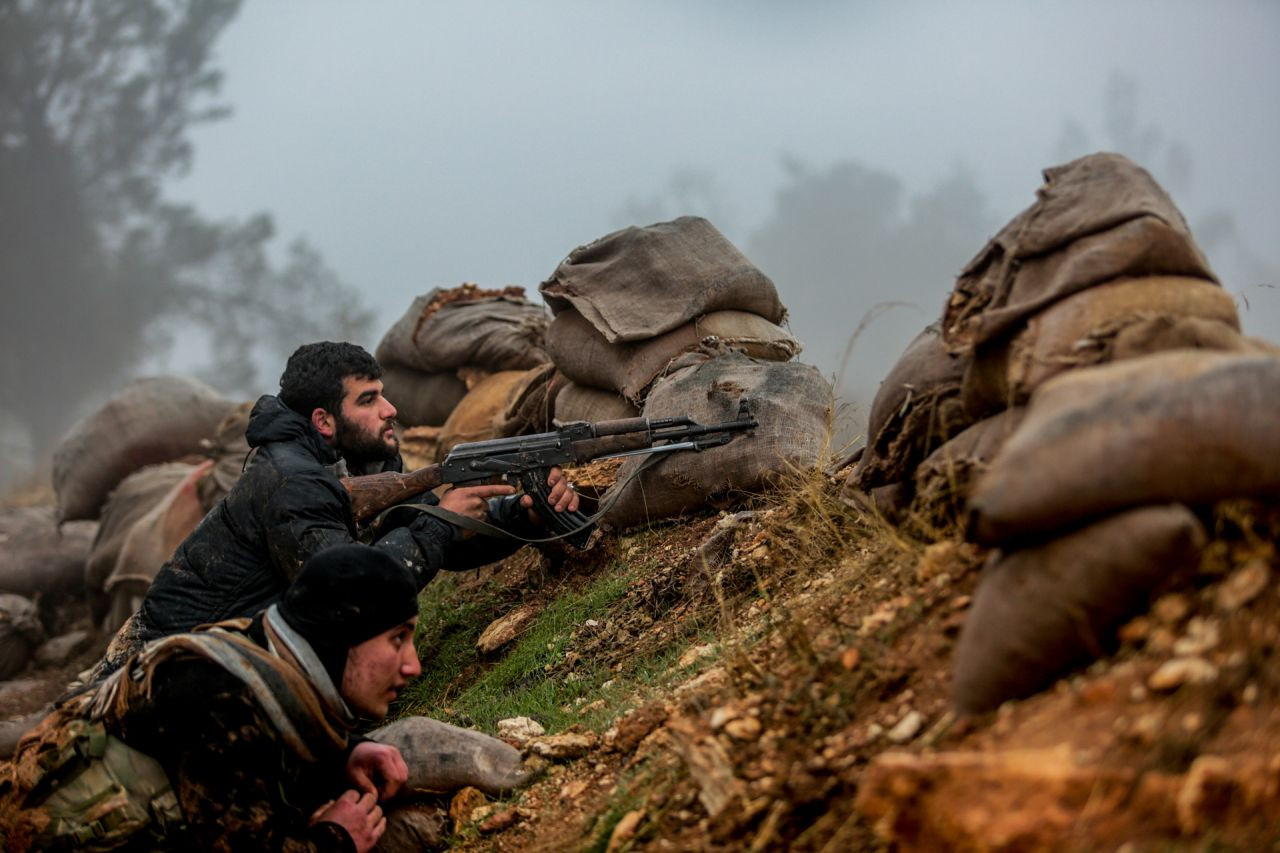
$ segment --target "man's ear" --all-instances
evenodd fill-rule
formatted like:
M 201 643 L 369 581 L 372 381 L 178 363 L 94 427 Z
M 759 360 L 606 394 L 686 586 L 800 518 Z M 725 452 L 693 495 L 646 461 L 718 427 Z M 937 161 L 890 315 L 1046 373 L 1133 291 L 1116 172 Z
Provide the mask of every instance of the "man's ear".
M 311 423 L 320 435 L 327 441 L 332 441 L 336 434 L 336 420 L 333 415 L 323 408 L 316 407 L 311 414 Z

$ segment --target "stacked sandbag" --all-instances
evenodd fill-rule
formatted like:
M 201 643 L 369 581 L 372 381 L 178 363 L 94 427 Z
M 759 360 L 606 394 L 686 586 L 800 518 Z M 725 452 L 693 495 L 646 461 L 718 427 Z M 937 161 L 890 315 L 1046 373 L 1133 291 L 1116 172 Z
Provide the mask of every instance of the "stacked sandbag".
M 44 630 L 35 604 L 27 598 L 9 593 L 0 593 L 0 680 L 6 679 L 25 668 L 35 650 L 44 639 Z
M 903 512 L 914 494 L 913 478 L 919 462 L 973 422 L 962 402 L 961 385 L 969 359 L 949 353 L 943 344 L 939 325 L 925 327 L 907 347 L 881 384 L 873 401 L 868 420 L 868 443 L 845 483 L 846 492 L 856 489 L 869 493 L 877 507 L 894 521 Z
M 58 524 L 53 508 L 41 506 L 16 508 L 0 511 L 0 592 L 12 593 L 28 598 L 40 597 L 57 601 L 80 598 L 84 592 L 84 570 L 99 524 L 86 521 Z
M 549 406 L 545 401 L 548 383 L 554 372 L 549 364 L 528 370 L 512 370 L 495 372 L 481 379 L 461 400 L 440 429 L 436 453 L 441 459 L 457 444 L 511 436 L 528 432 L 543 431 Z
M 383 368 L 384 395 L 397 407 L 399 421 L 406 426 L 441 426 L 469 389 L 458 372 L 483 375 L 494 372 L 532 369 L 550 360 L 543 347 L 548 319 L 544 308 L 527 301 L 520 286 L 487 291 L 470 282 L 453 289 L 435 289 L 415 299 L 407 312 L 389 329 L 376 349 L 376 357 Z
M 128 475 L 144 466 L 176 460 L 200 452 L 202 440 L 208 438 L 235 404 L 201 382 L 185 377 L 163 376 L 136 380 L 117 393 L 100 409 L 78 422 L 56 448 L 53 457 L 53 481 L 59 520 L 96 519 L 109 493 Z
M 547 333 L 547 351 L 558 369 L 570 380 L 564 402 L 557 404 L 556 419 L 560 422 L 634 416 L 654 382 L 668 371 L 674 360 L 688 352 L 734 348 L 760 360 L 789 361 L 800 351 L 800 344 L 781 326 L 786 314 L 772 282 L 705 218 L 683 217 L 673 221 L 619 230 L 574 250 L 539 287 L 554 316 Z
M 775 488 L 790 478 L 811 470 L 819 461 L 829 424 L 832 387 L 815 367 L 798 363 L 758 360 L 731 349 L 711 359 L 693 359 L 657 382 L 645 401 L 643 413 L 648 419 L 685 415 L 704 425 L 737 420 L 742 399 L 760 425 L 749 433 L 737 433 L 728 444 L 699 452 L 681 451 L 646 464 L 647 456 L 632 457 L 618 470 L 617 483 L 602 496 L 601 505 L 608 508 L 604 521 L 618 528 L 709 509 Z M 648 466 L 636 477 L 640 465 Z

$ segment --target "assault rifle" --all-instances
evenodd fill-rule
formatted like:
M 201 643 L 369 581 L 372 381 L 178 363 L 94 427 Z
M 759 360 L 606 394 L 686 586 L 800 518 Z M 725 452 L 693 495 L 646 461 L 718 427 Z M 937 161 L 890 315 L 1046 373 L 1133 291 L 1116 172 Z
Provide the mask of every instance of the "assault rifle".
M 364 522 L 395 505 L 443 484 L 466 484 L 502 480 L 521 488 L 532 497 L 536 511 L 557 534 L 579 547 L 584 547 L 596 520 L 580 512 L 555 512 L 548 503 L 549 489 L 546 482 L 550 467 L 581 464 L 598 459 L 689 450 L 699 451 L 728 443 L 735 433 L 758 427 L 745 399 L 740 401 L 736 420 L 703 426 L 685 416 L 652 419 L 640 417 L 597 422 L 572 422 L 555 431 L 536 434 L 457 444 L 442 462 L 407 473 L 388 472 L 343 478 L 357 522 Z

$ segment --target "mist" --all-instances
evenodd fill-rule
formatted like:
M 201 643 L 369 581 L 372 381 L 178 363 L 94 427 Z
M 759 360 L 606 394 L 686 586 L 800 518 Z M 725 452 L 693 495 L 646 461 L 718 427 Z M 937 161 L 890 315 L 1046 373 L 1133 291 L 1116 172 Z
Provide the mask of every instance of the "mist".
M 535 289 L 572 248 L 620 227 L 690 214 L 706 215 L 774 280 L 808 361 L 835 378 L 854 434 L 881 379 L 913 335 L 939 315 L 956 273 L 1001 225 L 1033 200 L 1042 169 L 1094 150 L 1120 150 L 1151 171 L 1178 203 L 1227 290 L 1237 297 L 1247 333 L 1280 340 L 1280 170 L 1274 158 L 1280 144 L 1280 5 L 1273 2 L 914 2 L 516 3 L 334 2 L 330 0 L 277 0 L 243 6 L 215 43 L 211 63 L 224 73 L 220 97 L 231 115 L 191 129 L 192 164 L 163 185 L 167 196 L 220 221 L 270 211 L 281 242 L 303 237 L 371 315 L 362 343 L 371 347 L 418 293 L 467 281 Z M 208 361 L 210 331 L 187 318 L 148 332 L 165 340 L 137 362 L 135 372 L 198 372 Z M 281 361 L 261 352 L 236 391 L 273 392 Z

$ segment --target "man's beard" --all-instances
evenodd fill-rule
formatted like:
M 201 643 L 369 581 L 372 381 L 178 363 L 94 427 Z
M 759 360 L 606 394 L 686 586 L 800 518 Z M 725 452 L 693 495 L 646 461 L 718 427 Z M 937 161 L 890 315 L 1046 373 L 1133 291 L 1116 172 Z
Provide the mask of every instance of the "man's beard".
M 355 424 L 338 415 L 335 419 L 335 430 L 334 443 L 336 448 L 347 462 L 349 467 L 356 467 L 392 459 L 398 454 L 398 439 L 393 435 L 389 443 L 381 437 L 389 422 L 383 422 L 377 433 L 373 434 L 363 431 Z

